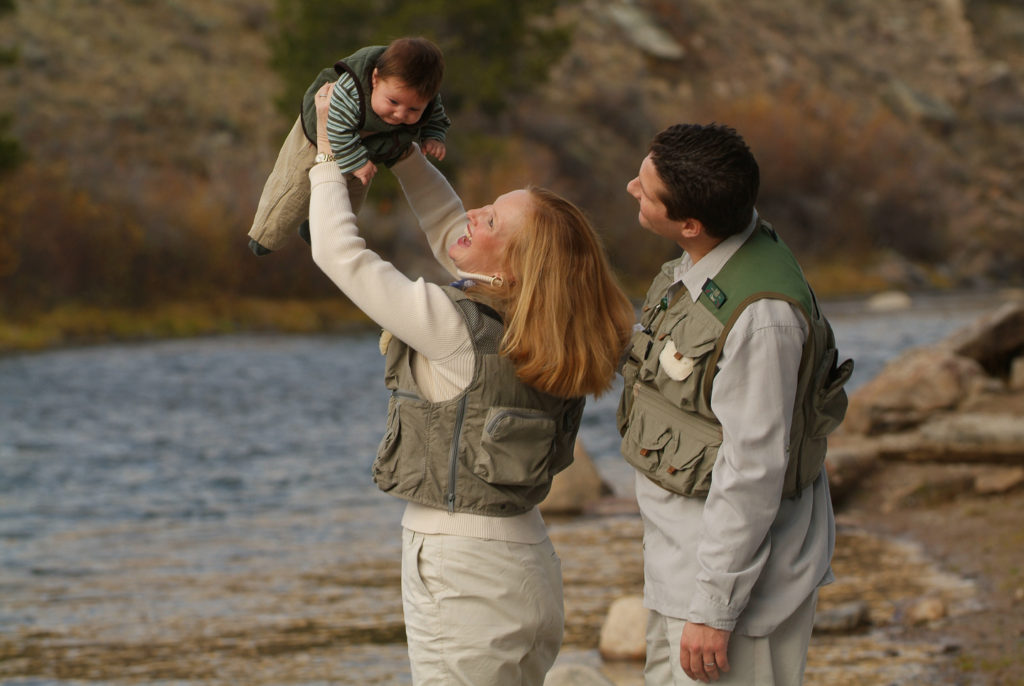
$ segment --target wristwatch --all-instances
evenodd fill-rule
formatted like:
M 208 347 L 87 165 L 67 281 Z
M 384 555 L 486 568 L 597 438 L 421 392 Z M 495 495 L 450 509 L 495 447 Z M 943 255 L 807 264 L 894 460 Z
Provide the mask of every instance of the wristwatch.
M 331 153 L 317 153 L 315 157 L 315 163 L 317 164 L 325 162 L 334 161 L 335 159 L 335 155 Z

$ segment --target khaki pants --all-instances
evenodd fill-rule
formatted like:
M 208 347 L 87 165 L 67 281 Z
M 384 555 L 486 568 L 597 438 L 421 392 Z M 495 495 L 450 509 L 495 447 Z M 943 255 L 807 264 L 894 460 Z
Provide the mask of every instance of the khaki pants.
M 537 544 L 521 544 L 440 534 L 429 535 L 403 530 L 402 593 L 413 685 L 509 686 L 540 686 L 560 650 L 564 623 L 561 564 L 549 539 Z
M 260 198 L 253 224 L 249 232 L 250 246 L 257 255 L 280 249 L 296 233 L 298 228 L 308 217 L 310 196 L 309 170 L 314 163 L 316 149 L 306 137 L 299 117 L 286 138 Z M 353 212 L 357 215 L 369 187 L 352 174 L 347 174 L 346 179 Z
M 716 686 L 799 686 L 802 682 L 813 624 L 817 598 L 816 590 L 792 615 L 767 636 L 753 637 L 734 634 L 730 637 L 727 653 L 730 666 L 729 673 L 721 672 Z M 645 686 L 688 686 L 702 683 L 688 678 L 680 665 L 680 640 L 685 621 L 650 611 L 647 633 L 647 660 L 644 671 Z

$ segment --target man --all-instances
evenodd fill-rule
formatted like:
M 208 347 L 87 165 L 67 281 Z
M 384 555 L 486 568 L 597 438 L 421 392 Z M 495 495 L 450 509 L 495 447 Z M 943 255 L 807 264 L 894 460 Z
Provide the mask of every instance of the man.
M 744 140 L 727 126 L 675 125 L 657 135 L 627 191 L 639 202 L 639 221 L 642 227 L 681 246 L 684 255 L 665 264 L 650 288 L 622 371 L 625 383 L 618 416 L 624 457 L 637 469 L 636 492 L 644 524 L 645 605 L 650 609 L 645 674 L 646 686 L 716 681 L 726 684 L 801 684 L 819 587 L 830 582 L 835 526 L 824 463 L 825 437 L 841 420 L 847 406 L 843 385 L 852 370 L 852 360 L 837 367 L 834 338 L 793 255 L 755 210 L 760 170 Z

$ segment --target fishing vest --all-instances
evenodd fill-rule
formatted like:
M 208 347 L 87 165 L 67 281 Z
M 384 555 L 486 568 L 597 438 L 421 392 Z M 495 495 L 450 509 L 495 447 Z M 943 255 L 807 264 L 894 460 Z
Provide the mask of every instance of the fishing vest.
M 368 104 L 372 90 L 372 73 L 379 57 L 386 50 L 386 46 L 370 46 L 361 49 L 320 72 L 305 93 L 302 101 L 301 118 L 306 137 L 315 147 L 316 143 L 316 111 L 315 94 L 324 83 L 336 81 L 342 73 L 347 72 L 352 76 L 359 93 L 360 118 L 356 127 L 357 132 L 372 132 L 362 138 L 361 143 L 367 151 L 371 162 L 389 167 L 397 161 L 412 142 L 420 140 L 422 126 L 429 121 L 440 99 L 439 95 L 427 104 L 419 121 L 412 125 L 391 125 L 382 120 Z
M 682 283 L 670 294 L 676 267 L 682 258 L 666 263 L 652 284 L 641 310 L 641 324 L 633 336 L 623 368 L 624 386 L 617 413 L 623 455 L 628 462 L 661 487 L 684 496 L 701 497 L 708 495 L 713 468 L 722 440 L 722 427 L 711 408 L 711 391 L 719 357 L 734 322 L 749 304 L 763 298 L 784 300 L 796 306 L 807 321 L 808 331 L 801 358 L 788 451 L 789 457 L 782 497 L 794 497 L 817 478 L 825 459 L 827 436 L 843 421 L 848 401 L 843 387 L 854 367 L 851 359 L 839 364 L 832 328 L 821 312 L 796 260 L 769 224 L 761 220 L 752 234 L 713 278 L 707 280 L 697 301 L 693 301 Z
M 387 424 L 372 470 L 373 480 L 381 490 L 413 502 L 450 511 L 495 516 L 509 516 L 526 512 L 546 498 L 554 475 L 572 464 L 575 439 L 583 411 L 585 398 L 562 399 L 539 391 L 518 380 L 512 363 L 498 353 L 503 331 L 502 319 L 490 308 L 468 298 L 461 290 L 448 286 L 444 289 L 460 311 L 470 332 L 475 355 L 473 376 L 469 386 L 453 399 L 435 402 L 426 400 L 413 379 L 410 348 L 394 337 L 387 346 L 385 384 L 390 391 Z

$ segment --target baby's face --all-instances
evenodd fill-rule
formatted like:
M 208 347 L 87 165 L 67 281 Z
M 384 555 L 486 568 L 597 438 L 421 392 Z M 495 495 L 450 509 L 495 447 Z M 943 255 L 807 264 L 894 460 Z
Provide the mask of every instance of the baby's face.
M 380 78 L 375 69 L 372 78 L 371 108 L 382 120 L 391 125 L 412 125 L 419 121 L 429 101 L 410 88 L 402 81 L 395 77 Z

